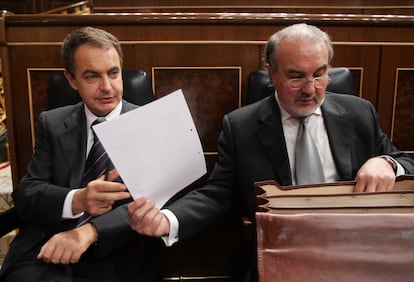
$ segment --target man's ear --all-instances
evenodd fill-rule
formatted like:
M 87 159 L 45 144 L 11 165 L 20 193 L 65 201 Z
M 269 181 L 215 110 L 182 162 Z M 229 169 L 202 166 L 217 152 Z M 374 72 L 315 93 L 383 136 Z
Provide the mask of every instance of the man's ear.
M 273 70 L 272 66 L 270 64 L 266 63 L 265 66 L 269 73 L 269 76 Z
M 270 64 L 266 64 L 266 69 L 268 70 L 269 76 L 269 77 L 273 84 L 273 78 L 276 74 L 277 71 L 276 68 L 272 67 Z
M 70 85 L 74 90 L 78 90 L 76 85 L 76 81 L 75 78 L 73 78 L 71 74 L 65 69 L 64 72 L 64 74 Z

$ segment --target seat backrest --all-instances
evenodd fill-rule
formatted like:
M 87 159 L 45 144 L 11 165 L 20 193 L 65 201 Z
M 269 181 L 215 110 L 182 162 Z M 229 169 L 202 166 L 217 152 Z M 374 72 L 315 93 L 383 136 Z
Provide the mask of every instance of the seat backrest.
M 250 73 L 248 79 L 247 91 L 244 105 L 250 104 L 270 95 L 274 93 L 274 87 L 271 80 L 267 69 L 257 69 Z M 344 94 L 348 94 L 355 95 L 352 73 L 350 72 L 348 68 L 342 67 L 335 67 L 333 68 L 329 68 L 328 73 L 331 79 L 327 87 L 327 91 Z
M 146 72 L 141 70 L 123 70 L 123 98 L 129 102 L 138 105 L 143 105 L 154 100 L 151 81 Z M 47 109 L 51 109 L 80 102 L 81 98 L 78 92 L 72 88 L 64 75 L 63 71 L 55 71 L 50 74 L 48 80 Z

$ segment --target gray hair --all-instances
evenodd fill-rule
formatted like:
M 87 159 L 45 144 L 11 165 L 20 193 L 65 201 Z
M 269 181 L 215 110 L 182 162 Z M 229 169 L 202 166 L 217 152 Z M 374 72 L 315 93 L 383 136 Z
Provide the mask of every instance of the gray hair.
M 316 43 L 323 41 L 326 45 L 328 49 L 328 63 L 330 63 L 333 57 L 333 48 L 332 43 L 328 34 L 320 29 L 314 26 L 302 23 L 289 26 L 273 34 L 269 39 L 265 47 L 265 56 L 264 60 L 266 64 L 270 65 L 272 68 L 277 69 L 276 60 L 276 54 L 280 44 L 283 40 L 288 39 L 292 39 L 307 40 Z
M 123 62 L 123 53 L 120 44 L 118 40 L 115 36 L 108 32 L 101 29 L 90 27 L 84 27 L 74 31 L 67 36 L 64 41 L 61 47 L 60 52 L 63 62 L 64 67 L 74 79 L 75 77 L 75 65 L 74 56 L 78 48 L 82 45 L 89 45 L 94 47 L 101 48 L 114 47 L 118 54 L 120 59 L 120 64 L 122 68 Z

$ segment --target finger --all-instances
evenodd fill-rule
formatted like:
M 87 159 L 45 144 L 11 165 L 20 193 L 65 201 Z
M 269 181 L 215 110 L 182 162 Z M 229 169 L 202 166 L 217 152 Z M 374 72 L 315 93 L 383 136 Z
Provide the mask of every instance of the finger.
M 147 203 L 138 210 L 135 213 L 133 219 L 138 228 L 141 228 L 147 226 L 151 226 L 151 225 L 153 221 L 154 214 L 155 213 L 151 212 L 154 208 L 154 203 L 149 201 L 147 201 Z
M 137 226 L 136 231 L 144 235 L 160 237 L 166 234 L 168 234 L 169 224 L 169 223 L 165 216 L 166 215 L 161 214 L 157 208 L 153 208 L 146 214 L 144 220 Z
M 108 192 L 104 193 L 99 193 L 99 195 L 96 195 L 96 196 L 95 200 L 100 202 L 101 203 L 105 203 L 112 202 L 116 201 L 130 198 L 131 196 L 129 192 Z
M 377 191 L 377 187 L 376 183 L 371 183 L 368 185 L 366 185 L 365 190 L 365 192 L 373 192 Z M 378 188 L 379 190 L 379 187 Z
M 67 264 L 71 263 L 72 252 L 69 250 L 65 250 L 65 252 L 63 252 L 60 259 L 60 263 L 63 264 Z
M 364 192 L 365 186 L 362 181 L 357 181 L 353 192 L 360 193 Z
M 65 247 L 61 245 L 56 248 L 55 247 L 51 255 L 50 260 L 53 264 L 60 264 L 62 261 L 62 257 L 64 253 Z
M 147 201 L 144 201 L 146 202 L 138 207 L 138 208 L 131 210 L 131 212 L 129 212 L 128 216 L 130 223 L 130 224 L 135 226 L 135 228 L 139 226 L 145 214 L 151 209 L 152 209 L 153 204 L 151 202 Z
M 141 225 L 144 226 L 148 226 L 152 228 L 157 226 L 157 218 L 159 223 L 160 218 L 159 215 L 161 214 L 157 208 L 155 208 L 155 205 L 151 205 L 150 207 L 149 205 L 142 219 L 141 220 Z
M 72 253 L 70 260 L 70 263 L 78 263 L 80 259 L 80 257 L 81 255 L 77 253 Z
M 394 190 L 394 180 L 393 182 L 387 185 L 385 191 L 390 191 Z
M 394 189 L 394 180 L 384 179 L 382 179 L 378 182 L 376 191 L 378 192 L 391 191 Z
M 50 263 L 51 251 L 51 249 L 49 247 L 49 242 L 46 242 L 41 248 L 41 249 L 38 255 L 37 256 L 38 259 L 41 259 L 47 263 Z
M 115 168 L 109 172 L 108 175 L 107 179 L 108 181 L 112 181 L 119 177 L 120 176 L 117 170 Z
M 101 200 L 111 201 L 128 198 L 132 195 L 128 192 L 124 191 L 104 191 L 106 192 L 101 192 L 96 196 L 100 198 L 98 199 Z
M 132 214 L 138 209 L 140 208 L 146 203 L 147 199 L 144 197 L 140 197 L 136 199 L 128 205 L 128 212 Z
M 125 191 L 127 190 L 126 186 L 122 183 L 116 182 L 104 181 L 100 179 L 96 180 L 93 181 L 93 183 L 94 189 L 99 192 L 118 192 Z

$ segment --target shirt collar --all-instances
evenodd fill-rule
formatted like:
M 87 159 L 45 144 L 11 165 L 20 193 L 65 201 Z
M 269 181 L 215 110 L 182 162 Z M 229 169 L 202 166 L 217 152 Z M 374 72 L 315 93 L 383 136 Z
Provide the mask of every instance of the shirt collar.
M 122 106 L 122 99 L 115 108 L 109 113 L 104 117 L 104 120 L 109 120 L 113 119 L 117 117 L 121 114 Z M 86 118 L 86 122 L 87 128 L 90 128 L 92 124 L 95 120 L 99 118 L 90 111 L 86 105 L 85 103 L 84 105 L 84 109 Z

